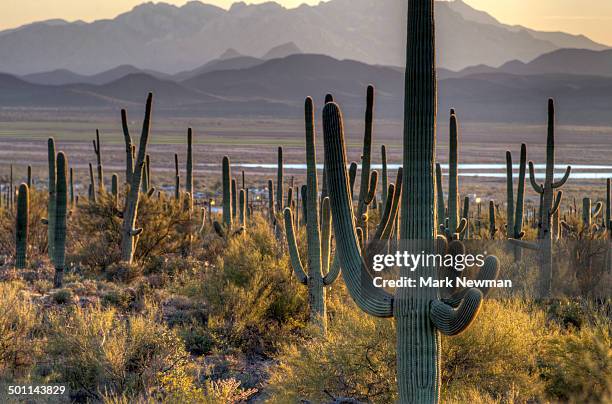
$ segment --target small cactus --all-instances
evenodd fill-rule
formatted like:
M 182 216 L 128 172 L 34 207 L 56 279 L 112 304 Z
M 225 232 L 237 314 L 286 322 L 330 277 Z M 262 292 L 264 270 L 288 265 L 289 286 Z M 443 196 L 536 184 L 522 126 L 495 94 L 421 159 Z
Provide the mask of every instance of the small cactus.
M 96 139 L 93 140 L 93 146 L 97 161 L 97 180 L 98 190 L 101 194 L 104 190 L 104 177 L 102 161 L 101 154 L 101 147 L 99 131 L 100 130 L 96 129 Z
M 48 200 L 47 219 L 48 249 L 48 253 L 51 260 L 53 260 L 54 254 L 55 217 L 56 197 L 56 159 L 55 142 L 53 138 L 48 138 L 48 163 L 49 167 L 48 182 Z
M 54 288 L 62 288 L 65 265 L 67 215 L 68 211 L 67 206 L 68 197 L 67 176 L 67 160 L 63 152 L 59 152 L 57 156 L 57 171 L 56 194 L 55 228 L 54 235 L 54 256 L 53 261 L 55 269 L 54 284 Z

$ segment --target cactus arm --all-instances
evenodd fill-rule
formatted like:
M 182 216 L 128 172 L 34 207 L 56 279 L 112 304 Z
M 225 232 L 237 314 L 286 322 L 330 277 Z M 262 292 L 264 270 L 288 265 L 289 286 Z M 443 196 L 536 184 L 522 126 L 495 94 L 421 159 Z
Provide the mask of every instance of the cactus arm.
M 121 109 L 121 119 L 124 138 L 126 150 L 126 184 L 130 184 L 132 175 L 134 171 L 133 164 L 133 153 L 132 140 L 130 135 L 127 117 L 127 113 L 125 109 Z
M 572 167 L 571 166 L 567 166 L 565 173 L 561 180 L 552 183 L 552 188 L 554 188 L 554 189 L 562 187 L 568 180 L 570 176 L 572 169 Z
M 551 217 L 556 214 L 560 206 L 563 194 L 562 190 L 561 192 L 560 190 L 558 193 L 557 191 L 556 197 L 554 201 L 554 203 L 550 212 L 550 215 Z
M 381 152 L 382 172 L 381 171 L 382 178 L 382 204 L 386 204 L 388 185 L 388 172 L 387 163 L 386 146 L 382 144 L 381 148 Z
M 364 201 L 366 206 L 371 204 L 370 203 L 374 200 L 376 194 L 376 190 L 378 181 L 378 172 L 375 170 L 371 172 L 370 177 L 368 193 Z
M 533 162 L 529 161 L 529 176 L 532 187 L 536 193 L 543 194 L 544 190 L 543 186 L 538 184 L 536 180 L 535 170 Z
M 456 234 L 460 235 L 464 233 L 466 231 L 468 224 L 468 220 L 465 218 L 461 218 L 461 219 L 458 226 L 456 230 Z
M 450 120 L 449 157 L 449 184 L 448 205 L 449 231 L 455 232 L 459 226 L 459 215 L 458 202 L 459 198 L 458 179 L 458 125 L 457 118 L 453 110 L 451 110 Z
M 514 237 L 516 237 L 521 233 L 523 224 L 524 198 L 525 184 L 526 164 L 527 152 L 526 145 L 522 143 L 521 148 L 520 160 L 519 173 L 519 178 L 517 194 L 515 206 L 514 227 Z
M 332 284 L 338 277 L 341 271 L 340 263 L 337 253 L 333 258 L 330 268 L 329 272 L 324 276 L 323 281 L 324 285 L 327 286 Z
M 537 251 L 541 248 L 535 243 L 521 240 L 517 239 L 509 239 L 511 240 L 507 240 L 512 244 L 515 245 L 521 248 Z
M 603 209 L 603 204 L 602 202 L 598 202 L 595 207 L 592 217 L 595 219 L 600 215 Z
M 388 225 L 393 201 L 393 197 L 395 192 L 395 184 L 389 184 L 387 193 L 388 197 L 386 201 L 381 219 L 379 224 L 374 235 L 373 240 L 380 240 L 383 233 L 385 229 Z
M 497 257 L 493 256 L 488 256 L 485 260 L 483 267 L 480 270 L 477 277 L 477 281 L 490 280 L 496 280 L 499 274 L 499 261 Z M 455 293 L 448 298 L 442 299 L 443 302 L 454 308 L 459 307 L 466 294 L 470 289 L 466 288 Z M 482 292 L 483 298 L 487 297 L 491 289 L 487 287 L 477 288 Z
M 354 188 L 356 177 L 358 166 L 356 162 L 351 162 L 349 170 L 349 176 L 350 190 L 351 200 L 355 199 L 354 198 Z
M 352 202 L 350 197 L 347 170 L 347 162 L 344 141 L 344 131 L 341 113 L 338 106 L 334 103 L 327 103 L 323 111 L 323 121 L 325 145 L 325 164 L 330 197 L 334 233 L 341 236 L 336 238 L 336 253 L 339 258 L 342 269 L 342 275 L 351 296 L 355 302 L 363 311 L 374 316 L 388 318 L 393 316 L 393 296 L 382 289 L 375 287 L 359 249 L 354 222 L 354 216 Z
M 322 202 L 321 211 L 321 222 L 320 226 L 321 230 L 321 257 L 322 273 L 327 274 L 330 269 L 331 243 L 331 208 L 330 204 L 329 197 L 325 197 Z
M 367 212 L 367 199 L 371 190 L 371 175 L 370 171 L 371 165 L 371 152 L 373 121 L 374 95 L 374 87 L 370 84 L 367 89 L 365 120 L 365 125 L 361 165 L 361 176 L 359 190 L 357 211 L 356 213 L 359 225 L 363 227 L 367 221 L 363 219 L 363 215 Z
M 435 327 L 441 332 L 448 336 L 458 335 L 470 326 L 475 319 L 482 305 L 483 295 L 481 291 L 475 288 L 468 290 L 458 307 L 454 308 L 440 300 L 433 300 L 431 303 L 431 309 L 430 318 Z
M 437 162 L 435 166 L 436 182 L 437 209 L 438 227 L 443 226 L 446 218 L 445 211 L 444 194 L 442 180 L 442 172 L 441 165 Z

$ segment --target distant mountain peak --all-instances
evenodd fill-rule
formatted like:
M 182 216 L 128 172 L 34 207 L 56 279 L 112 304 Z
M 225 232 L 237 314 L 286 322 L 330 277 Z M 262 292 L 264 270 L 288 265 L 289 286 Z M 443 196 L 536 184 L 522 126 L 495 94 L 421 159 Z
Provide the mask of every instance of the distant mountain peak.
M 269 50 L 262 58 L 266 60 L 279 58 L 283 58 L 291 55 L 303 53 L 301 49 L 293 42 L 288 42 L 283 44 L 276 46 Z
M 244 56 L 245 55 L 243 55 L 233 48 L 229 48 L 218 57 L 218 59 L 223 60 L 231 59 Z

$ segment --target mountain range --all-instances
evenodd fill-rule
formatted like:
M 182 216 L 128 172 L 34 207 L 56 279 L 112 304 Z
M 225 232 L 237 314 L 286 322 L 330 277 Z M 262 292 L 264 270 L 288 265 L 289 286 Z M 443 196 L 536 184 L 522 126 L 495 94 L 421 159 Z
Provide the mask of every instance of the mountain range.
M 325 93 L 332 92 L 348 117 L 362 119 L 364 105 L 365 89 L 370 82 L 376 86 L 376 117 L 398 119 L 402 117 L 403 93 L 403 71 L 397 67 L 366 64 L 358 61 L 336 59 L 325 55 L 307 54 L 294 54 L 269 60 L 257 59 L 257 63 L 242 56 L 216 61 L 224 64 L 224 68 L 192 72 L 160 77 L 145 71 L 126 69 L 127 75 L 103 84 L 77 83 L 57 85 L 31 83 L 22 78 L 6 74 L 0 75 L 0 108 L 97 109 L 114 113 L 121 107 L 139 108 L 146 93 L 151 90 L 155 93 L 156 113 L 191 116 L 238 116 L 301 117 L 304 97 L 313 95 L 319 106 Z M 567 57 L 567 50 L 558 50 L 526 64 L 512 63 L 497 69 L 481 66 L 457 72 L 439 69 L 439 119 L 446 119 L 445 109 L 456 108 L 461 119 L 475 122 L 542 123 L 546 113 L 546 98 L 556 97 L 559 122 L 567 124 L 612 125 L 612 74 L 594 76 L 593 72 L 606 72 L 606 67 L 612 60 L 612 51 L 571 51 L 572 58 L 555 70 L 553 66 L 560 53 Z M 589 74 L 583 74 L 584 64 L 589 66 Z M 506 71 L 512 66 L 518 67 L 518 72 Z
M 236 3 L 228 10 L 196 1 L 178 7 L 163 3 L 145 3 L 115 18 L 91 22 L 54 20 L 39 22 L 0 32 L 0 71 L 16 75 L 53 71 L 63 72 L 66 76 L 57 85 L 85 80 L 78 77 L 69 77 L 67 70 L 82 76 L 91 76 L 118 66 L 135 66 L 138 70 L 147 69 L 155 77 L 189 71 L 212 61 L 240 57 L 263 59 L 279 58 L 293 53 L 324 54 L 339 59 L 350 59 L 374 65 L 401 66 L 404 58 L 405 0 L 331 0 L 314 6 L 304 5 L 289 9 L 272 2 L 255 5 Z M 608 48 L 585 37 L 558 32 L 541 32 L 522 27 L 503 24 L 488 14 L 474 9 L 461 0 L 436 2 L 437 42 L 440 67 L 456 71 L 479 64 L 497 67 L 514 60 L 526 63 L 543 54 L 562 48 L 577 48 L 598 51 Z M 100 83 L 103 78 L 89 78 L 84 81 Z M 35 77 L 29 80 L 43 82 L 45 78 Z

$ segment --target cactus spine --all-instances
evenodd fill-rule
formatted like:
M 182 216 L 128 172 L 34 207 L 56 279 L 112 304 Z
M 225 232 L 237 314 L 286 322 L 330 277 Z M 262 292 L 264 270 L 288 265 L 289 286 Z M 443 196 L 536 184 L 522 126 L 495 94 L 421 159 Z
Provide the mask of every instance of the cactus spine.
M 67 221 L 67 204 L 68 198 L 67 175 L 67 160 L 63 152 L 59 152 L 57 156 L 57 172 L 56 195 L 55 227 L 54 238 L 54 256 L 53 261 L 55 269 L 54 284 L 55 289 L 61 287 L 63 283 L 63 276 L 65 268 L 66 235 Z
M 48 138 L 48 163 L 49 167 L 48 182 L 48 205 L 47 222 L 48 230 L 47 228 L 48 240 L 48 250 L 49 258 L 53 261 L 54 253 L 55 218 L 56 200 L 56 153 L 54 138 Z
M 16 268 L 21 269 L 25 268 L 27 264 L 28 233 L 29 231 L 29 189 L 27 184 L 21 184 L 18 191 L 17 200 L 16 231 L 15 230 L 16 238 L 16 249 L 15 264 Z
M 327 326 L 325 294 L 325 287 L 332 284 L 339 274 L 339 265 L 333 265 L 330 271 L 331 216 L 329 198 L 325 198 L 322 203 L 322 215 L 323 221 L 319 223 L 318 189 L 317 178 L 314 115 L 313 101 L 309 96 L 305 102 L 306 159 L 307 163 L 306 207 L 307 217 L 306 224 L 308 251 L 307 274 L 305 271 L 298 250 L 294 226 L 293 212 L 289 206 L 284 211 L 285 227 L 292 267 L 296 276 L 300 282 L 308 287 L 308 293 L 310 313 L 310 322 L 318 326 L 322 334 L 326 333 Z
M 136 237 L 142 232 L 142 228 L 136 229 L 136 224 L 142 177 L 145 167 L 145 159 L 150 130 L 152 101 L 152 93 L 149 93 L 146 102 L 145 114 L 143 124 L 138 153 L 133 172 L 129 174 L 130 182 L 125 207 L 123 214 L 122 239 L 121 249 L 122 251 L 122 260 L 130 264 L 133 262 L 134 252 L 136 245 Z M 124 136 L 131 149 L 131 138 L 126 124 L 124 128 Z M 122 111 L 122 118 L 126 116 L 125 111 Z
M 327 103 L 323 111 L 323 123 L 325 139 L 325 164 L 330 193 L 334 232 L 343 235 L 335 241 L 344 279 L 352 298 L 362 310 L 377 317 L 394 317 L 397 334 L 397 379 L 400 403 L 438 403 L 440 398 L 440 331 L 451 336 L 460 333 L 472 323 L 481 306 L 483 295 L 479 289 L 469 289 L 451 305 L 439 299 L 439 291 L 435 288 L 397 288 L 394 295 L 374 286 L 369 278 L 369 270 L 360 254 L 347 180 L 343 122 L 339 107 L 334 103 Z M 434 172 L 435 144 L 436 98 L 434 29 L 434 0 L 408 2 L 408 18 L 404 118 L 404 145 L 400 235 L 403 240 L 409 240 L 418 251 L 432 251 L 436 237 L 436 192 Z M 402 267 L 400 275 L 411 278 L 431 275 L 432 268 L 420 268 L 413 272 Z M 498 263 L 496 257 L 487 257 L 484 270 L 487 275 L 496 276 Z

